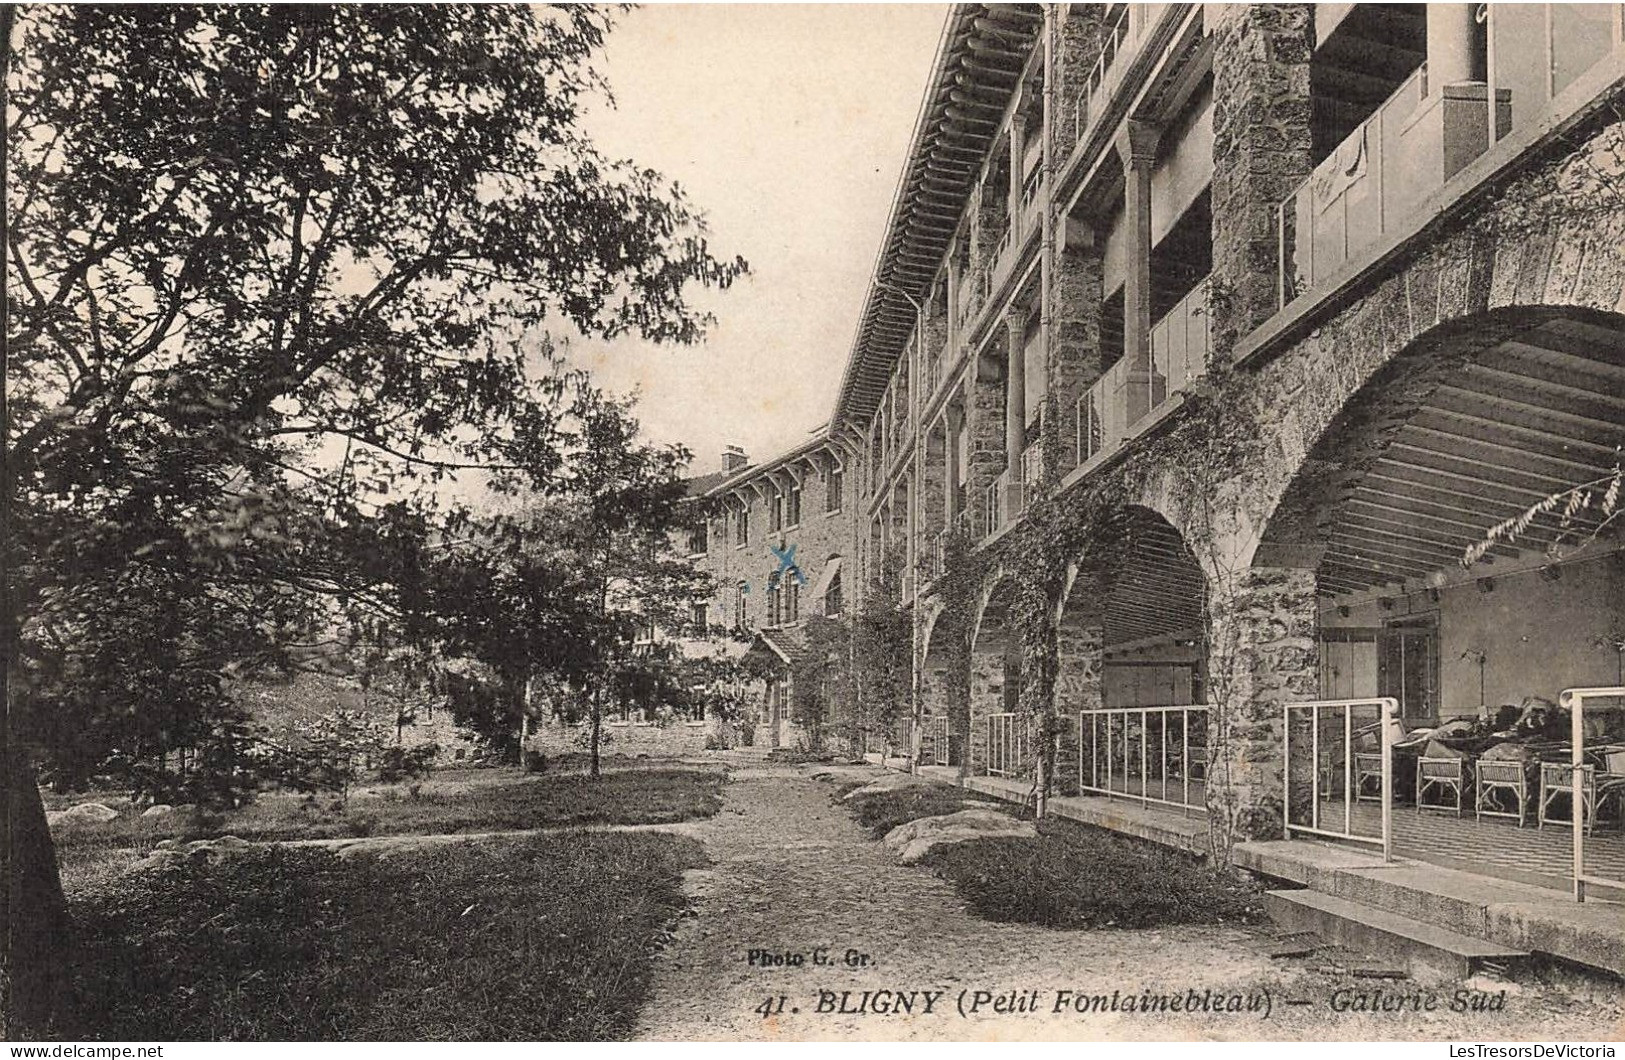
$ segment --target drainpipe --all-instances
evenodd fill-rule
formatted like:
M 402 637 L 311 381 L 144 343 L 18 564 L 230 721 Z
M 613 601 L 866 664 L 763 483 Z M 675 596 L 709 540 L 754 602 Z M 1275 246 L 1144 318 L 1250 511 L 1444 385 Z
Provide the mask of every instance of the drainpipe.
M 1053 324 L 1054 246 L 1055 241 L 1053 143 L 1055 124 L 1059 116 L 1056 58 L 1057 6 L 1053 3 L 1044 5 L 1044 91 L 1041 136 L 1041 171 L 1042 175 L 1040 253 L 1040 345 L 1044 369 L 1047 378 L 1052 357 Z M 1035 817 L 1041 819 L 1046 816 L 1052 749 L 1047 743 L 1040 743 L 1036 772 Z M 1042 433 L 1040 439 L 1040 469 L 1045 465 Z M 1052 687 L 1052 700 L 1045 713 L 1054 711 Z M 1049 389 L 1046 377 L 1044 392 L 1048 401 Z
M 923 304 L 906 290 L 884 282 L 877 282 L 878 286 L 902 295 L 916 311 L 914 358 L 910 373 L 910 410 L 913 439 L 913 450 L 910 464 L 914 472 L 909 490 L 907 516 L 908 554 L 914 557 L 913 568 L 908 572 L 911 591 L 911 636 L 910 713 L 911 720 L 910 759 L 910 773 L 918 774 L 921 742 L 922 703 L 920 695 L 919 620 L 920 602 L 917 546 L 918 526 L 919 492 L 923 476 L 921 423 L 923 378 L 925 313 Z

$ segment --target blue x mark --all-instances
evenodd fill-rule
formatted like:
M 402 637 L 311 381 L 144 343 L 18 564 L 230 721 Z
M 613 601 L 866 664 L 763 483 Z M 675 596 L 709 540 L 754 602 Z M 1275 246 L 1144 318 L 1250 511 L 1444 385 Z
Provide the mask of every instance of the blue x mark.
M 787 572 L 793 574 L 801 585 L 805 586 L 807 581 L 804 574 L 795 562 L 794 557 L 797 546 L 792 543 L 782 550 L 770 545 L 769 550 L 779 561 L 779 567 L 774 573 L 775 577 Z

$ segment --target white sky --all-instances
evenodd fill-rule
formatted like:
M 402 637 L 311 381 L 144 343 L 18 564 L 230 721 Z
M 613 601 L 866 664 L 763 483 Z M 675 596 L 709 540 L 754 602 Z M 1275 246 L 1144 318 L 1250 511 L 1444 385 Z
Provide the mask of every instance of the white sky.
M 708 218 L 713 252 L 747 257 L 754 274 L 728 291 L 695 299 L 719 320 L 705 345 L 685 349 L 625 340 L 584 347 L 580 357 L 603 387 L 620 392 L 640 387 L 639 413 L 646 435 L 661 442 L 681 442 L 694 450 L 693 472 L 716 470 L 724 444 L 740 444 L 757 460 L 800 442 L 829 415 L 947 9 L 937 4 L 719 5 L 656 4 L 621 15 L 599 65 L 614 92 L 618 109 L 596 108 L 584 122 L 605 153 L 655 169 L 680 184 Z

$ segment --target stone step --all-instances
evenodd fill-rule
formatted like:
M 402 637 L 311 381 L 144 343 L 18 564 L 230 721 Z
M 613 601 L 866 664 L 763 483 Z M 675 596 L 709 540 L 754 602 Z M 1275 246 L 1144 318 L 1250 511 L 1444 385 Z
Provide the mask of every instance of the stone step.
M 1414 977 L 1421 979 L 1463 979 L 1488 962 L 1502 968 L 1531 956 L 1526 952 L 1476 938 L 1391 912 L 1314 890 L 1267 890 L 1265 907 L 1275 922 L 1285 930 L 1314 932 L 1328 941 L 1361 953 L 1404 961 Z

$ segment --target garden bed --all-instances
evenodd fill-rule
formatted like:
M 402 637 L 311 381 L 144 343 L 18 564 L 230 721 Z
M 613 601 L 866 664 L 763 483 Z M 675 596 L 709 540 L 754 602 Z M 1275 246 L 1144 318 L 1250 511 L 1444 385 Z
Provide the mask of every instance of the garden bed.
M 951 883 L 978 916 L 995 921 L 1029 923 L 1058 928 L 1145 927 L 1184 924 L 1257 923 L 1265 919 L 1260 888 L 1244 877 L 1216 871 L 1198 858 L 1165 847 L 1053 817 L 1038 823 L 1038 838 L 985 838 L 939 847 L 920 862 Z M 881 839 L 897 826 L 920 818 L 946 815 L 971 807 L 1002 809 L 1005 805 L 947 785 L 915 785 L 854 798 L 844 803 L 873 839 Z

